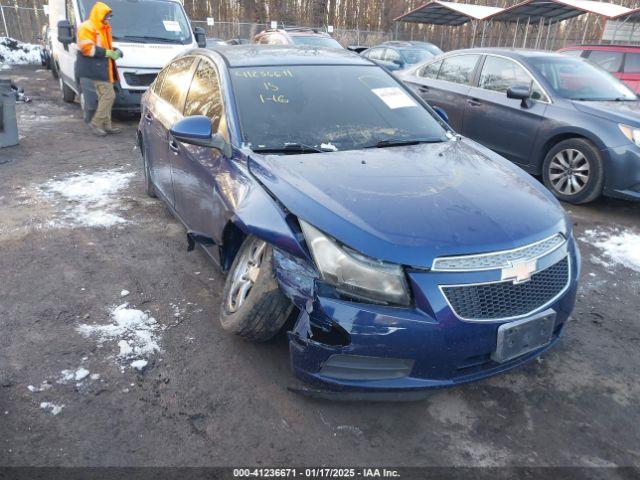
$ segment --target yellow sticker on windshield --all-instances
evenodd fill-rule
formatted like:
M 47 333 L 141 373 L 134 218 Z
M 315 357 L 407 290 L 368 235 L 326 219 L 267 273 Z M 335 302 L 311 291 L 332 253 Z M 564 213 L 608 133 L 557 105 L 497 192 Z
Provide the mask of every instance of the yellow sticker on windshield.
M 370 90 L 376 95 L 391 109 L 394 109 L 408 107 L 417 107 L 416 102 L 399 87 L 389 87 L 385 88 L 377 88 Z

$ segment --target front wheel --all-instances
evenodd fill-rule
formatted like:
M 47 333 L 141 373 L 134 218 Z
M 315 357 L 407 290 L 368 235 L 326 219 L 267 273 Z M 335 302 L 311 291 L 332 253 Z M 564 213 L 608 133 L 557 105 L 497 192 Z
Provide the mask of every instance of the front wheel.
M 273 269 L 272 258 L 273 248 L 265 242 L 253 236 L 249 236 L 244 241 L 233 263 L 225 283 L 220 316 L 221 325 L 225 330 L 252 341 L 261 342 L 269 340 L 277 334 L 286 322 L 293 306 L 280 290 Z
M 588 203 L 598 198 L 602 193 L 604 181 L 604 173 L 603 162 L 599 151 L 590 141 L 580 138 L 575 138 L 561 141 L 551 149 L 544 160 L 542 173 L 544 184 L 559 200 L 574 204 Z
M 75 98 L 75 92 L 68 86 L 66 84 L 60 76 L 59 79 L 59 83 L 62 94 L 63 101 L 69 103 L 73 102 Z

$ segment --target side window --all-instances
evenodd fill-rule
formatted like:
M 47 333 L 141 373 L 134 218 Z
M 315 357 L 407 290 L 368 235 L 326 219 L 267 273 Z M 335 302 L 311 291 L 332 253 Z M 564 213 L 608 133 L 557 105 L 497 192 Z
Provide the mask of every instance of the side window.
M 150 87 L 155 94 L 160 95 L 162 86 L 163 80 L 167 73 L 168 69 L 168 67 L 165 68 L 159 72 L 151 87 Z
M 393 49 L 387 48 L 385 54 L 385 58 L 384 56 L 385 61 L 392 62 L 396 60 L 401 60 L 401 57 L 399 53 Z
M 588 60 L 598 65 L 602 68 L 609 72 L 618 72 L 622 64 L 623 58 L 623 53 L 619 52 L 599 50 L 592 50 L 588 55 Z
M 183 100 L 184 86 L 190 82 L 190 77 L 191 67 L 193 63 L 193 57 L 184 57 L 176 60 L 165 68 L 164 80 L 160 87 L 160 97 L 169 103 L 180 113 L 183 107 Z
M 435 62 L 428 64 L 418 71 L 418 76 L 426 78 L 436 79 L 438 75 L 441 66 L 444 61 L 440 60 Z
M 215 66 L 210 62 L 205 60 L 201 60 L 195 73 L 187 97 L 183 116 L 204 115 L 210 118 L 212 122 L 212 127 L 214 132 L 218 131 L 223 112 L 223 107 L 219 82 L 217 72 Z
M 380 48 L 375 48 L 370 51 L 367 55 L 368 58 L 374 60 L 382 60 L 382 54 L 384 53 L 384 49 Z
M 480 77 L 479 87 L 485 89 L 505 93 L 509 87 L 520 85 L 528 87 L 532 89 L 531 96 L 532 99 L 548 101 L 542 90 L 527 71 L 523 67 L 511 60 L 504 58 L 491 56 L 487 56 L 484 63 Z
M 640 53 L 626 53 L 624 68 L 624 73 L 640 73 Z
M 478 59 L 479 55 L 467 54 L 469 55 L 455 55 L 444 59 L 437 77 L 438 80 L 443 80 L 461 84 L 471 84 L 473 72 Z

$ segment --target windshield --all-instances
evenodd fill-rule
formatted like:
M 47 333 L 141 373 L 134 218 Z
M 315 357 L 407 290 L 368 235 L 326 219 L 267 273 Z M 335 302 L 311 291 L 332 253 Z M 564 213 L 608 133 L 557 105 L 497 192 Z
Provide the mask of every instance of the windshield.
M 107 0 L 107 4 L 113 10 L 113 16 L 111 20 L 113 38 L 117 41 L 123 41 L 147 43 L 172 43 L 187 44 L 191 43 L 191 31 L 190 26 L 182 7 L 178 2 L 158 0 Z M 87 19 L 95 0 L 80 0 L 81 17 Z
M 544 77 L 558 96 L 572 100 L 593 101 L 628 100 L 636 100 L 637 98 L 632 91 L 610 74 L 602 69 L 580 58 L 566 57 L 546 57 L 545 56 L 530 58 L 529 62 L 536 71 Z
M 415 64 L 419 62 L 433 57 L 434 55 L 428 51 L 423 49 L 402 49 L 400 50 L 407 64 Z
M 231 77 L 242 129 L 244 143 L 254 150 L 278 149 L 291 144 L 324 151 L 347 150 L 376 146 L 379 142 L 398 143 L 406 140 L 435 141 L 447 141 L 447 132 L 432 115 L 406 92 L 402 85 L 382 69 L 375 66 L 313 65 L 309 66 L 295 66 L 231 68 Z
M 337 41 L 332 38 L 321 36 L 308 36 L 292 35 L 291 37 L 294 44 L 299 45 L 305 45 L 320 46 L 334 48 L 343 48 Z

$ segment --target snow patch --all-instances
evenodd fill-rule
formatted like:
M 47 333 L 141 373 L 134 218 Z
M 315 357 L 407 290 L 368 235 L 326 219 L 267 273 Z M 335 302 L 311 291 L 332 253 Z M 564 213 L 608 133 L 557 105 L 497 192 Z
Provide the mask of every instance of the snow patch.
M 59 414 L 64 407 L 65 406 L 64 404 L 58 405 L 55 404 L 50 402 L 41 402 L 40 404 L 40 408 L 53 414 L 54 416 Z
M 65 369 L 61 371 L 61 375 L 58 379 L 56 383 L 65 384 L 73 381 L 80 382 L 86 378 L 91 373 L 86 368 L 81 367 L 76 370 Z
M 36 393 L 48 390 L 49 389 L 53 386 L 46 381 L 45 381 L 40 384 L 40 386 L 36 387 L 32 385 L 28 385 L 27 389 L 32 393 Z
M 8 37 L 0 37 L 0 64 L 3 70 L 7 68 L 3 65 L 20 64 L 39 64 L 41 61 L 40 51 L 42 47 L 33 44 L 21 42 Z
M 603 254 L 610 262 L 594 256 L 590 259 L 595 263 L 599 263 L 605 266 L 611 266 L 611 262 L 622 265 L 635 271 L 640 272 L 640 234 L 627 230 L 621 231 L 620 229 L 604 230 L 593 229 L 595 230 L 586 230 L 584 236 L 579 240 L 591 244 L 600 250 Z
M 118 214 L 118 210 L 124 210 L 119 193 L 127 186 L 135 174 L 114 169 L 88 173 L 80 172 L 61 179 L 54 178 L 39 187 L 41 191 L 58 205 L 63 201 L 67 203 L 62 209 L 65 221 L 60 226 L 110 227 L 127 222 Z
M 149 361 L 140 359 L 141 360 L 136 360 L 132 362 L 131 363 L 131 367 L 137 370 L 142 371 L 148 364 L 148 362 Z
M 117 342 L 119 350 L 116 356 L 121 361 L 145 360 L 148 356 L 161 351 L 159 344 L 159 334 L 164 328 L 149 314 L 137 309 L 130 308 L 127 302 L 112 309 L 110 313 L 112 323 L 105 325 L 95 325 L 83 324 L 77 327 L 78 332 L 87 337 L 95 337 L 100 345 L 106 342 Z
M 124 289 L 120 292 L 120 296 L 123 297 L 128 296 L 130 292 L 128 290 Z

